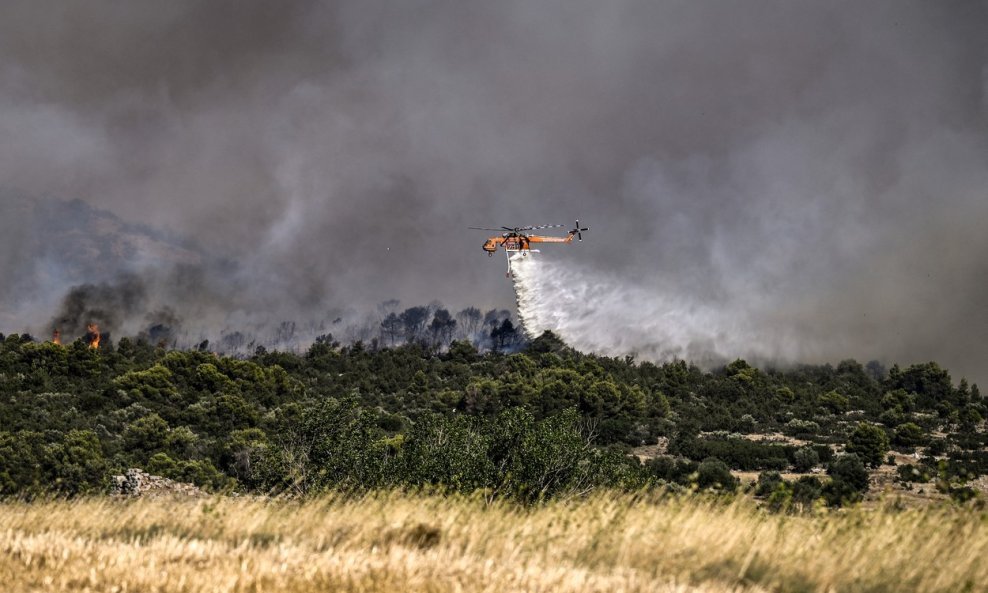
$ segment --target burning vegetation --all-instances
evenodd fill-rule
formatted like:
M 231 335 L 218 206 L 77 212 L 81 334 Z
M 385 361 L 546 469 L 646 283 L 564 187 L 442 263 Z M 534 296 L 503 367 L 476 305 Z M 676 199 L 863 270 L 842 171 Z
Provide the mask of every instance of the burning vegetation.
M 86 333 L 83 338 L 86 344 L 93 349 L 99 349 L 102 337 L 98 324 L 94 323 L 89 323 L 86 327 Z M 52 331 L 51 343 L 58 345 L 63 345 L 61 332 L 57 327 Z
M 91 349 L 98 349 L 101 341 L 101 335 L 99 327 L 96 323 L 91 323 L 87 325 L 87 333 L 85 339 Z
M 56 328 L 52 334 L 52 343 L 62 343 L 62 333 L 74 340 L 79 337 L 93 349 L 112 347 L 111 335 L 120 334 L 162 348 L 209 350 L 212 343 L 218 353 L 236 356 L 249 356 L 259 348 L 298 352 L 319 341 L 366 344 L 372 349 L 415 343 L 436 351 L 445 351 L 454 340 L 467 340 L 483 351 L 511 352 L 522 346 L 524 337 L 511 311 L 496 308 L 484 312 L 475 307 L 466 307 L 458 312 L 445 308 L 439 302 L 399 309 L 397 300 L 383 301 L 375 311 L 331 310 L 320 317 L 297 320 L 260 320 L 215 310 L 204 325 L 190 327 L 181 319 L 182 303 L 163 302 L 148 285 L 147 279 L 134 274 L 121 274 L 112 282 L 76 286 L 69 290 L 56 314 L 51 317 L 47 327 Z

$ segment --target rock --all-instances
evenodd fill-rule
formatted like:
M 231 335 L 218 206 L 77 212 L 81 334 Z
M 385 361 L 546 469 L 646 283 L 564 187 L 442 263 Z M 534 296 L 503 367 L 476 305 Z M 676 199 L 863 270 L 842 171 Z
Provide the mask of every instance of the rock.
M 124 475 L 113 475 L 112 494 L 122 496 L 138 497 L 143 496 L 162 496 L 175 495 L 197 497 L 206 496 L 206 493 L 193 484 L 183 483 L 166 478 L 149 474 L 138 468 L 129 468 Z

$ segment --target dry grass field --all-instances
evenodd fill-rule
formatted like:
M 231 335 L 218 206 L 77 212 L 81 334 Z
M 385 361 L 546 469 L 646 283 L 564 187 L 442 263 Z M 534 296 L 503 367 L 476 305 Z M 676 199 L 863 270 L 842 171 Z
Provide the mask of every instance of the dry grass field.
M 988 514 L 968 508 L 949 507 L 897 510 L 894 506 L 798 516 L 770 514 L 746 499 L 724 502 L 696 497 L 649 498 L 609 494 L 527 508 L 463 498 L 388 493 L 356 499 L 329 497 L 303 502 L 235 498 L 96 500 L 0 503 L 0 589 L 5 591 L 232 592 L 263 591 L 424 592 L 597 591 L 722 592 L 733 591 L 937 593 L 988 590 Z

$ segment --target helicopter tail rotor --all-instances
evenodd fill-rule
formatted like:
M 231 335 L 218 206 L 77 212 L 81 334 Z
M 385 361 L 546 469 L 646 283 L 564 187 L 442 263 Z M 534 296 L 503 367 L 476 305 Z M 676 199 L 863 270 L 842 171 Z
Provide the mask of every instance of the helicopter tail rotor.
M 589 227 L 581 227 L 578 219 L 575 224 L 575 228 L 570 232 L 571 236 L 573 234 L 577 235 L 578 240 L 582 242 L 582 231 L 588 231 Z

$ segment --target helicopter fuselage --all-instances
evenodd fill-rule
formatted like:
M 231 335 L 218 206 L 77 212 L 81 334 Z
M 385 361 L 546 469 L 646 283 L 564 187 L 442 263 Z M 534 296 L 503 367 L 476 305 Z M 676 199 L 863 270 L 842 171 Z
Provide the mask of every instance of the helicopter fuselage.
M 513 252 L 530 250 L 530 238 L 523 236 L 508 236 L 506 237 L 491 237 L 483 244 L 483 249 L 491 255 L 497 251 L 499 247 L 503 247 L 506 252 Z

